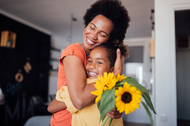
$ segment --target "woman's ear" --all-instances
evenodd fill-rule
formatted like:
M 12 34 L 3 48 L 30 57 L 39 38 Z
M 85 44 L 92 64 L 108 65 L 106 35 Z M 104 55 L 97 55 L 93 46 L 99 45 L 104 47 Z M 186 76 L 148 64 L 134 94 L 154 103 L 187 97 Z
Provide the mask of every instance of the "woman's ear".
M 114 67 L 113 66 L 110 70 L 110 72 L 113 72 L 114 71 Z

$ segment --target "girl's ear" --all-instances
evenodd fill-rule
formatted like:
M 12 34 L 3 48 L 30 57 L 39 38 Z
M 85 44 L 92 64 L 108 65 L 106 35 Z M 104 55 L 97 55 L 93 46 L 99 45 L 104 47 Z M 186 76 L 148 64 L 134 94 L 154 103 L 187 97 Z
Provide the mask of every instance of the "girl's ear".
M 113 72 L 114 71 L 114 67 L 113 66 L 110 70 L 110 72 Z

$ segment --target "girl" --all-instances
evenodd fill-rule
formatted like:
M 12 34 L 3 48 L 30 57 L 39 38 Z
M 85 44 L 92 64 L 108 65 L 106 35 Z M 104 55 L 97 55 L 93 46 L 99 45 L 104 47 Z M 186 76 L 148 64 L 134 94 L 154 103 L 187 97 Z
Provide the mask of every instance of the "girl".
M 98 76 L 103 75 L 104 72 L 113 72 L 114 68 L 115 61 L 116 59 L 116 55 L 115 50 L 116 52 L 116 47 L 107 47 L 109 46 L 105 44 L 101 44 L 93 49 L 90 53 L 86 67 L 87 77 L 87 84 L 90 83 L 94 82 L 98 77 Z M 68 91 L 67 86 L 63 86 L 62 85 L 61 90 L 57 91 L 56 98 L 59 101 L 65 102 L 68 111 L 69 110 L 72 114 L 72 126 L 99 126 L 103 123 L 99 121 L 100 117 L 100 114 L 96 104 L 94 104 L 87 106 L 81 110 L 77 110 L 73 105 L 70 99 Z M 122 118 L 118 118 L 120 119 L 115 119 L 112 121 L 112 125 L 115 126 L 122 126 L 123 124 Z M 127 57 L 128 57 L 127 48 L 127 46 L 122 45 L 124 46 L 120 47 L 121 52 L 122 56 Z M 106 125 L 108 125 L 107 122 Z

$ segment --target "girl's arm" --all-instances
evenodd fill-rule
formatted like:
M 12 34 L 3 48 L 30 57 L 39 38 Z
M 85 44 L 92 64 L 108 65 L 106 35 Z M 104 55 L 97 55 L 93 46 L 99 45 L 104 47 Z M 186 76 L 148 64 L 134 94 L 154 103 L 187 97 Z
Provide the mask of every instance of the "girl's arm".
M 67 108 L 64 102 L 62 102 L 58 101 L 54 98 L 50 103 L 48 106 L 47 110 L 49 111 L 47 112 L 53 113 L 63 110 Z
M 68 55 L 70 56 L 66 56 L 62 61 L 64 65 L 64 69 L 65 77 L 69 93 L 71 100 L 74 106 L 79 110 L 80 110 L 85 107 L 93 103 L 94 103 L 96 96 L 92 94 L 91 93 L 91 92 L 96 90 L 93 84 L 86 84 L 86 73 L 82 62 L 79 58 L 74 55 Z

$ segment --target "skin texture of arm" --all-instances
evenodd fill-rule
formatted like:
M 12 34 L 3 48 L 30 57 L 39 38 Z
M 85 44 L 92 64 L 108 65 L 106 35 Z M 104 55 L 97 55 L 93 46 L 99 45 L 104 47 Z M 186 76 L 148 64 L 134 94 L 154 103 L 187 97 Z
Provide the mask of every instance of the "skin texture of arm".
M 86 73 L 84 69 L 83 65 L 80 59 L 79 60 L 76 56 L 72 56 L 72 57 L 76 57 L 72 59 L 71 56 L 69 59 L 68 59 L 65 57 L 68 61 L 64 61 L 67 63 L 68 63 L 73 70 L 74 71 L 76 72 L 75 75 L 73 75 L 72 74 L 72 72 L 67 75 L 71 74 L 72 76 L 72 77 L 70 76 L 69 80 L 70 79 L 73 80 L 72 83 L 73 86 L 76 84 L 74 83 L 78 84 L 80 83 L 79 80 L 81 81 L 81 85 L 79 85 L 80 89 L 80 92 L 83 92 L 84 94 L 82 94 L 78 97 L 77 96 L 79 95 L 75 94 L 71 94 L 69 95 L 74 95 L 73 97 L 77 98 L 74 101 L 76 105 L 75 107 L 78 109 L 81 109 L 90 104 L 94 103 L 94 99 L 97 98 L 89 92 L 96 90 L 94 86 L 91 84 L 86 85 Z M 52 113 L 54 113 L 67 108 L 64 102 L 60 102 L 55 99 L 49 104 L 48 109 L 48 111 Z M 114 74 L 116 75 L 119 74 L 117 73 L 121 74 L 123 69 L 123 60 L 119 49 L 117 52 L 117 57 L 116 62 L 114 67 L 115 72 L 118 72 Z M 119 118 L 123 115 L 117 111 L 115 107 L 114 109 L 107 114 L 110 117 L 114 119 L 118 119 Z M 74 65 L 70 64 L 70 62 L 74 62 L 77 68 L 81 67 L 82 65 L 82 69 L 75 69 Z M 73 92 L 79 88 L 75 87 L 77 88 L 72 89 L 70 90 Z M 75 76 L 77 77 L 74 82 L 74 80 L 73 77 Z M 87 97 L 89 98 L 88 101 L 85 97 Z M 86 94 L 90 94 L 90 96 L 87 96 Z M 67 83 L 69 82 L 68 81 L 66 77 Z M 71 57 L 71 61 L 69 61 L 69 60 Z M 85 92 L 83 91 L 87 91 L 87 93 Z M 83 95 L 84 95 L 86 96 L 84 97 L 83 97 Z M 65 70 L 69 70 L 69 67 L 68 69 Z M 88 91 L 86 90 L 91 89 Z M 70 86 L 71 88 L 72 88 L 72 86 Z M 78 62 L 80 63 L 77 63 Z M 79 75 L 81 76 L 78 76 Z M 82 76 L 83 75 L 85 76 Z
M 96 90 L 93 84 L 90 84 L 86 85 L 86 74 L 82 61 L 77 57 L 73 55 L 69 55 L 64 58 L 63 61 L 62 61 L 65 67 L 64 68 L 65 76 L 68 89 L 71 100 L 74 106 L 79 110 L 80 110 L 85 107 L 93 103 L 94 103 L 96 96 L 92 94 L 91 93 L 91 92 Z
M 48 106 L 47 110 L 49 111 L 47 112 L 53 113 L 57 112 L 61 110 L 63 110 L 67 108 L 64 102 L 62 102 L 58 101 L 54 98 L 50 103 Z
M 114 75 L 117 76 L 118 74 L 122 74 L 123 68 L 123 61 L 124 63 L 123 58 L 119 49 L 118 48 L 116 54 L 117 52 L 117 56 L 114 67 Z
M 114 75 L 117 76 L 118 74 L 122 74 L 123 68 L 123 62 L 124 62 L 120 51 L 118 48 L 116 54 L 117 52 L 117 56 L 114 67 Z M 114 108 L 114 109 L 107 113 L 107 115 L 113 119 L 116 119 L 121 118 L 122 114 L 123 113 L 119 113 L 119 110 L 118 112 L 116 108 Z

